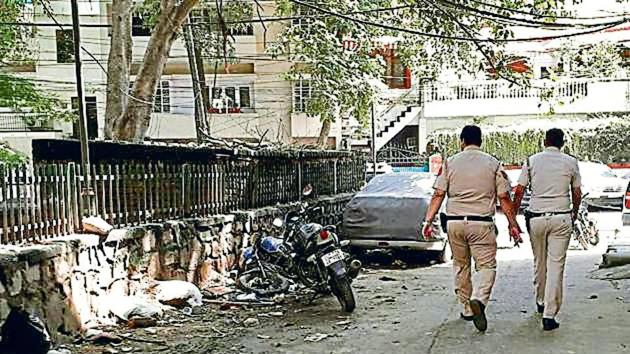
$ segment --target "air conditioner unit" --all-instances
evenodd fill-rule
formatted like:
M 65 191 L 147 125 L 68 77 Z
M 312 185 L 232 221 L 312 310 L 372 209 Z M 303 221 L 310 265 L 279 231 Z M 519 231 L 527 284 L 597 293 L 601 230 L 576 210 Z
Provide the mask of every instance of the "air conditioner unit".
M 222 99 L 213 99 L 212 102 L 212 108 L 217 109 L 224 109 L 225 105 L 225 101 Z

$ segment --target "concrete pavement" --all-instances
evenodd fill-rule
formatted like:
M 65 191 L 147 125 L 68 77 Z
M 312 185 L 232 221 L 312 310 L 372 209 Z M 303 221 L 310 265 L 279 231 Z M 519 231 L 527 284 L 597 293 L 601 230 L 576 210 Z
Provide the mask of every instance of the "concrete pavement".
M 570 251 L 565 280 L 565 300 L 559 319 L 561 328 L 551 333 L 542 331 L 540 317 L 535 311 L 533 294 L 531 250 L 527 239 L 521 248 L 499 250 L 498 278 L 488 311 L 489 329 L 485 334 L 478 333 L 472 324 L 458 319 L 460 308 L 452 291 L 451 264 L 423 268 L 386 270 L 371 270 L 354 283 L 358 304 L 357 311 L 348 316 L 339 311 L 339 304 L 331 297 L 317 300 L 313 306 L 289 308 L 283 318 L 265 320 L 260 327 L 250 329 L 247 334 L 237 339 L 232 348 L 241 353 L 521 353 L 630 353 L 630 282 L 608 282 L 589 279 L 587 274 L 597 266 L 606 247 L 606 238 L 613 238 L 617 213 L 607 213 L 596 216 L 600 221 L 603 242 L 595 249 L 587 251 Z M 329 336 L 317 342 L 309 342 L 304 339 L 317 334 Z

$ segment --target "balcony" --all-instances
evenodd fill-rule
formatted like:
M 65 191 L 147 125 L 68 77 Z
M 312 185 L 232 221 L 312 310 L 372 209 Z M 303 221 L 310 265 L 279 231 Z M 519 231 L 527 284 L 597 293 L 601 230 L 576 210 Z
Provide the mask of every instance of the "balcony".
M 28 113 L 4 112 L 0 112 L 0 132 L 30 132 L 53 131 L 53 127 L 52 122 L 45 122 L 44 119 L 46 116 L 42 114 Z
M 523 87 L 500 81 L 485 81 L 429 84 L 422 88 L 422 100 L 425 106 L 424 116 L 428 118 L 435 117 L 464 117 L 487 116 L 533 115 L 549 113 L 552 109 L 556 114 L 584 114 L 604 112 L 625 112 L 630 110 L 628 102 L 630 82 L 592 79 L 574 79 L 554 82 L 547 80 L 533 81 L 531 87 Z M 542 98 L 545 92 L 553 91 L 553 98 L 546 100 Z

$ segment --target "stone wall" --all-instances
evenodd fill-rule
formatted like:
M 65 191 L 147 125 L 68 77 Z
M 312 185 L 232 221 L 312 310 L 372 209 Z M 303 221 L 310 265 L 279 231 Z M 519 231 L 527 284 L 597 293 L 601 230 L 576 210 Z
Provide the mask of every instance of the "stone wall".
M 113 230 L 107 238 L 85 234 L 68 236 L 25 247 L 7 246 L 0 247 L 0 322 L 4 320 L 13 306 L 21 306 L 40 317 L 46 324 L 54 340 L 61 341 L 90 325 L 114 322 L 109 313 L 108 298 L 118 295 L 135 295 L 146 292 L 154 280 L 185 280 L 195 283 L 202 289 L 222 284 L 228 271 L 234 268 L 237 263 L 241 250 L 249 245 L 249 234 L 261 229 L 269 229 L 273 219 L 296 207 L 292 204 L 266 208 L 203 219 L 191 219 L 144 225 L 131 228 Z M 318 199 L 317 203 L 325 209 L 319 221 L 325 223 L 340 222 L 343 209 L 352 195 L 340 195 L 334 197 Z

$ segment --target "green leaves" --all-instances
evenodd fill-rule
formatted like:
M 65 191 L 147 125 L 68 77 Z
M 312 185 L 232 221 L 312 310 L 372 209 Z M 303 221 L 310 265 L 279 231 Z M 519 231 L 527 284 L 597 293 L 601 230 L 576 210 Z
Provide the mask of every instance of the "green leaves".
M 7 74 L 0 73 L 0 107 L 7 107 L 17 112 L 34 113 L 44 113 L 40 116 L 44 121 L 63 120 L 69 121 L 75 119 L 75 113 L 68 109 L 64 102 L 53 95 L 46 92 L 38 87 L 30 80 Z
M 11 167 L 15 167 L 23 165 L 28 162 L 28 158 L 23 154 L 19 152 L 14 151 L 4 144 L 0 144 L 0 166 L 5 165 Z
M 234 34 L 243 33 L 249 33 L 252 29 L 252 23 L 240 22 L 255 19 L 254 12 L 254 3 L 250 1 L 240 0 L 227 1 L 217 8 L 215 1 L 208 0 L 203 2 L 199 8 L 193 10 L 193 18 L 195 19 L 194 32 L 194 36 L 198 44 L 202 47 L 202 51 L 205 57 L 209 62 L 214 63 L 225 60 L 229 63 L 237 62 L 239 58 L 234 58 Z
M 44 113 L 37 119 L 54 120 L 70 120 L 74 118 L 74 114 L 68 110 L 65 104 L 53 95 L 46 92 L 29 80 L 13 75 L 0 72 L 0 107 L 7 107 L 17 112 Z M 20 64 L 30 60 L 34 60 L 33 49 L 35 47 L 31 41 L 34 35 L 34 29 L 26 26 L 8 26 L 0 26 L 0 68 L 16 63 Z M 0 22 L 25 22 L 25 14 L 28 10 L 26 0 L 0 0 Z
M 565 77 L 579 77 L 612 78 L 619 76 L 622 71 L 620 69 L 623 65 L 623 59 L 620 54 L 620 50 L 615 44 L 607 42 L 603 42 L 590 45 L 578 45 L 572 41 L 565 41 L 556 55 L 563 59 L 562 71 L 561 75 Z
M 2 25 L 0 28 L 0 68 L 6 65 L 11 61 L 22 61 L 32 59 L 33 49 L 31 42 L 35 33 L 35 29 L 25 26 L 12 26 Z M 25 0 L 0 0 L 0 22 L 28 22 L 24 14 L 27 9 Z
M 285 0 L 277 0 L 277 16 L 291 16 L 297 13 L 307 16 L 300 19 L 299 23 L 285 27 L 277 43 L 272 44 L 267 51 L 275 57 L 284 57 L 296 63 L 284 77 L 289 80 L 310 79 L 311 97 L 307 105 L 306 114 L 318 117 L 323 121 L 334 121 L 342 115 L 351 115 L 364 125 L 369 121 L 371 105 L 375 98 L 377 92 L 372 82 L 381 80 L 384 71 L 382 55 L 377 52 L 378 47 L 373 44 L 387 32 L 378 28 L 364 26 L 348 20 L 333 16 L 326 16 L 306 7 L 300 7 Z M 351 2 L 326 0 L 316 2 L 317 6 L 340 13 L 354 13 L 392 5 L 390 1 L 361 1 Z
M 606 163 L 630 161 L 630 135 L 626 132 L 630 131 L 630 121 L 627 116 L 617 120 L 613 119 L 599 125 L 595 128 L 565 129 L 567 143 L 564 150 L 582 160 L 596 160 Z M 544 129 L 532 129 L 523 131 L 489 131 L 484 134 L 483 150 L 496 157 L 505 164 L 519 165 L 531 155 L 541 151 L 545 133 Z M 460 146 L 458 132 L 436 132 L 431 135 L 430 140 L 447 156 L 451 156 L 459 152 Z M 481 127 L 484 131 L 488 129 Z

